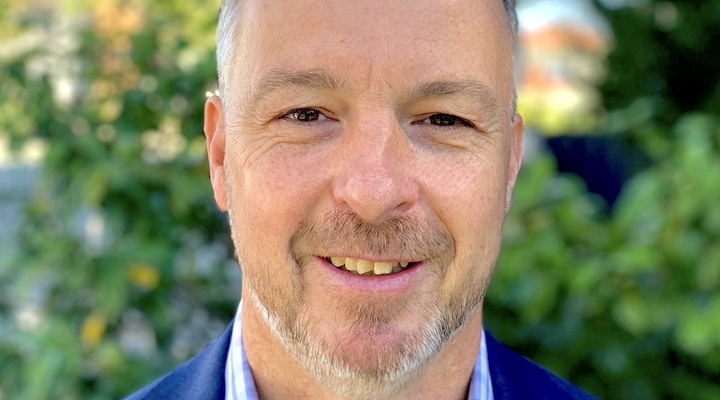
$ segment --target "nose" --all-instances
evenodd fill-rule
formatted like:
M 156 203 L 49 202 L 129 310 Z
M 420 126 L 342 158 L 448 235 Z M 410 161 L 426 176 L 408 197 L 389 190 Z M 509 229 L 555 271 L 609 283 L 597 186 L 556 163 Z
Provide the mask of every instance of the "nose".
M 341 154 L 345 155 L 342 169 L 334 181 L 333 194 L 335 201 L 348 208 L 366 222 L 379 222 L 406 212 L 419 200 L 419 186 L 412 172 L 413 150 L 401 126 L 393 115 L 387 115 L 381 118 L 375 118 L 371 121 L 358 121 L 350 125 L 342 145 Z

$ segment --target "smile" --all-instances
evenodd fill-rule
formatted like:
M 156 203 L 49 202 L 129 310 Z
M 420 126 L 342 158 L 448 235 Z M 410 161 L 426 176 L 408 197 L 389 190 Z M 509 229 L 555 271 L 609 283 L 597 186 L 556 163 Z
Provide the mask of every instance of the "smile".
M 326 260 L 339 269 L 358 275 L 385 275 L 397 273 L 402 271 L 406 268 L 413 266 L 416 262 L 398 262 L 394 263 L 388 262 L 376 262 L 348 257 L 327 257 Z

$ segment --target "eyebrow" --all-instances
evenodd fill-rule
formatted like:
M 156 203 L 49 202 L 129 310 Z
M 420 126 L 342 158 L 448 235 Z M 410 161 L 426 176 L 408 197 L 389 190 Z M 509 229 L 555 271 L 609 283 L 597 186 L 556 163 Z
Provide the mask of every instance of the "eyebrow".
M 274 92 L 282 89 L 293 88 L 302 88 L 323 91 L 334 91 L 347 89 L 345 85 L 323 70 L 291 70 L 275 69 L 268 72 L 255 86 L 247 103 L 251 108 L 255 107 Z M 411 88 L 407 93 L 407 99 L 412 100 L 426 98 L 434 98 L 450 96 L 460 96 L 465 97 L 472 102 L 478 102 L 483 109 L 491 116 L 497 116 L 500 111 L 498 98 L 490 87 L 485 83 L 478 80 L 468 79 L 464 80 L 441 80 L 422 83 Z
M 433 98 L 437 97 L 456 96 L 467 97 L 471 102 L 478 102 L 484 110 L 492 115 L 497 115 L 500 111 L 498 98 L 490 87 L 482 81 L 474 80 L 468 80 L 450 81 L 443 80 L 429 82 L 417 85 L 410 90 L 408 94 L 409 99 Z
M 320 70 L 297 71 L 276 69 L 269 72 L 264 76 L 260 80 L 255 86 L 249 99 L 248 103 L 251 107 L 261 102 L 267 97 L 277 90 L 289 88 L 304 88 L 308 89 L 330 91 L 343 89 L 344 85 L 328 74 Z

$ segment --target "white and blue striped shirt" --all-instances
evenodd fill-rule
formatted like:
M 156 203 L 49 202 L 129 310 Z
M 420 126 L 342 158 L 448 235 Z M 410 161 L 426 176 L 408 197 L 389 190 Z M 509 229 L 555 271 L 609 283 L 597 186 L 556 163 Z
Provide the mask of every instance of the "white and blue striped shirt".
M 234 322 L 232 336 L 226 362 L 225 377 L 226 389 L 225 400 L 260 400 L 258 395 L 243 345 L 241 331 L 241 307 L 239 307 Z M 480 348 L 473 371 L 469 389 L 468 400 L 494 400 L 489 370 L 485 337 L 483 333 Z

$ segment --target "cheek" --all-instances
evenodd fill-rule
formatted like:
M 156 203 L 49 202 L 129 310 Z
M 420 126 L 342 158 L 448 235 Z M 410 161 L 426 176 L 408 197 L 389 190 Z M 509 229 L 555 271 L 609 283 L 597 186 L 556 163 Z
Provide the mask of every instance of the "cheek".
M 445 207 L 444 213 L 441 217 L 451 233 L 455 242 L 456 250 L 452 265 L 446 270 L 441 289 L 442 297 L 446 301 L 461 292 L 472 298 L 485 290 L 499 253 L 504 212 L 504 192 L 505 188 L 500 179 L 488 179 L 488 173 L 481 176 L 468 174 L 473 180 L 469 182 L 462 182 L 465 186 L 456 185 L 463 188 L 449 193 L 445 201 L 449 206 Z
M 248 162 L 235 164 L 238 166 L 228 178 L 233 180 L 232 201 L 231 205 L 236 216 L 237 224 L 235 228 L 243 232 L 241 239 L 251 240 L 267 251 L 287 250 L 289 240 L 310 213 L 322 194 L 320 189 L 322 185 L 321 169 L 317 167 L 317 160 L 312 159 L 312 154 L 298 152 L 293 149 L 285 150 L 281 145 Z M 273 240 L 275 243 L 263 243 L 262 240 Z M 267 247 L 278 247 L 271 250 Z
M 445 167 L 441 169 L 437 168 L 433 171 L 431 181 L 426 183 L 426 190 L 431 207 L 437 212 L 438 216 L 458 240 L 470 233 L 478 230 L 482 232 L 496 230 L 501 226 L 504 218 L 504 205 L 508 183 L 507 168 L 498 167 L 501 161 L 480 160 L 484 162 L 466 161 Z
M 435 178 L 435 189 L 429 200 L 437 216 L 450 232 L 456 245 L 455 261 L 461 263 L 471 262 L 478 267 L 490 268 L 494 262 L 499 247 L 504 217 L 505 196 L 507 184 L 507 169 L 488 166 L 500 163 L 475 163 L 467 162 L 457 165 L 449 171 L 447 176 Z M 456 269 L 453 273 L 465 273 Z

